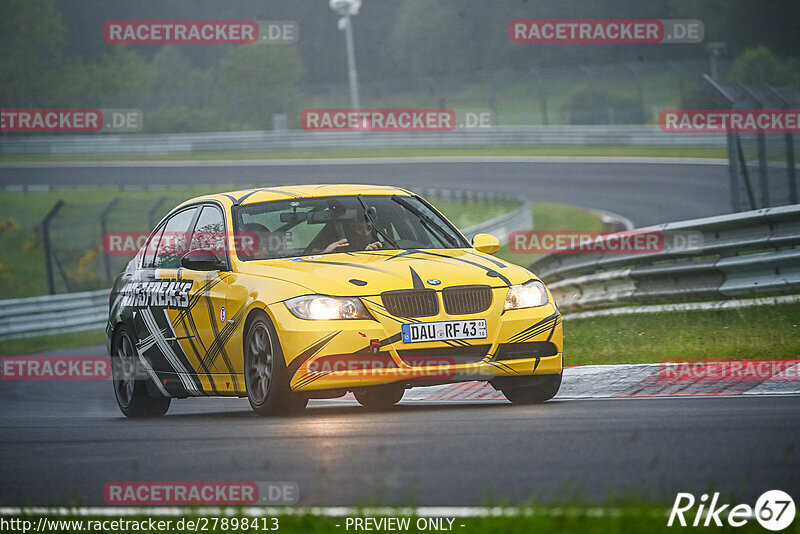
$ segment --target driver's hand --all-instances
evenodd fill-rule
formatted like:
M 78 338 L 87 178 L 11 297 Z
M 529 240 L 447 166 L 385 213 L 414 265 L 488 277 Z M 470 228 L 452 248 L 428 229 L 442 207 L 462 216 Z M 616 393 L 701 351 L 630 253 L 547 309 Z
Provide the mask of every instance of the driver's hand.
M 323 253 L 327 253 L 334 252 L 336 249 L 349 246 L 348 240 L 345 237 L 328 245 L 323 251 Z
M 364 250 L 375 250 L 380 249 L 382 248 L 382 244 L 380 241 L 376 241 L 367 245 Z

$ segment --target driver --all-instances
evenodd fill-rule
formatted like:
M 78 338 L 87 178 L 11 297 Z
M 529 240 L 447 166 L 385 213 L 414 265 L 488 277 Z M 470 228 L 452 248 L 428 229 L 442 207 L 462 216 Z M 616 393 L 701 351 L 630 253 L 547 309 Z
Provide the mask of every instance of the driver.
M 323 251 L 323 253 L 355 251 L 364 250 L 377 250 L 382 248 L 383 244 L 378 240 L 374 234 L 372 224 L 364 217 L 360 217 L 353 220 L 343 222 L 343 228 L 345 237 L 329 244 Z

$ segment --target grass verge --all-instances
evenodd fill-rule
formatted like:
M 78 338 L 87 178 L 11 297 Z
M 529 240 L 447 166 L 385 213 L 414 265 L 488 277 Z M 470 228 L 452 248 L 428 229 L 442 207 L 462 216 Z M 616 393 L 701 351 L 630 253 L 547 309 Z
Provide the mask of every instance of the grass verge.
M 0 163 L 42 162 L 107 161 L 164 161 L 185 160 L 192 161 L 215 160 L 286 159 L 368 158 L 395 157 L 480 156 L 510 156 L 601 157 L 674 157 L 697 158 L 727 158 L 726 147 L 663 146 L 589 145 L 587 146 L 536 146 L 484 148 L 478 147 L 452 147 L 423 149 L 417 148 L 407 148 L 368 150 L 329 150 L 250 152 L 214 152 L 195 154 L 139 155 L 122 154 L 116 155 L 6 155 L 0 156 Z
M 800 304 L 792 304 L 711 311 L 666 312 L 640 315 L 610 316 L 582 319 L 567 319 L 564 323 L 564 349 L 566 365 L 655 363 L 667 360 L 688 361 L 708 360 L 719 361 L 741 360 L 796 359 L 800 353 Z
M 70 333 L 17 339 L 12 340 L 0 341 L 0 356 L 4 356 L 30 354 L 70 348 L 104 344 L 105 342 L 105 333 L 101 330 L 90 330 L 92 331 Z
M 560 204 L 544 203 L 532 203 L 531 208 L 534 230 L 579 230 L 584 231 L 603 230 L 604 226 L 600 215 L 594 212 L 576 206 Z M 525 254 L 512 252 L 510 245 L 503 245 L 496 255 L 500 258 L 527 268 L 533 260 L 539 256 L 535 254 Z

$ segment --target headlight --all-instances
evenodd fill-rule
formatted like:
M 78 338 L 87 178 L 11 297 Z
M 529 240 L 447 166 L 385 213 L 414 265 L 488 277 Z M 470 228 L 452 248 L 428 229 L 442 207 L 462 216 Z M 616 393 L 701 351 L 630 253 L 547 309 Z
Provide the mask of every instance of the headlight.
M 547 291 L 544 285 L 538 281 L 531 281 L 524 284 L 511 286 L 508 291 L 504 306 L 504 310 L 538 307 L 546 305 L 549 300 Z
M 308 295 L 287 300 L 285 303 L 290 312 L 298 318 L 310 320 L 357 319 L 373 319 L 359 298 L 333 297 L 318 295 Z

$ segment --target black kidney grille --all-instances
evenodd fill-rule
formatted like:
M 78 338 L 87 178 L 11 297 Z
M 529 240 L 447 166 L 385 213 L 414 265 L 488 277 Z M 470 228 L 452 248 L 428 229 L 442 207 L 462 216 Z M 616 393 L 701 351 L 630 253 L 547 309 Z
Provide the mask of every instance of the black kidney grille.
M 447 313 L 451 315 L 460 315 L 478 313 L 488 310 L 492 303 L 492 291 L 490 286 L 486 285 L 472 285 L 468 286 L 456 286 L 445 288 L 442 292 L 444 306 Z
M 402 290 L 383 292 L 381 296 L 383 304 L 389 313 L 395 316 L 406 317 L 425 317 L 437 315 L 439 309 L 437 297 L 435 291 L 431 289 L 423 289 L 419 290 Z

